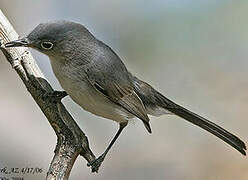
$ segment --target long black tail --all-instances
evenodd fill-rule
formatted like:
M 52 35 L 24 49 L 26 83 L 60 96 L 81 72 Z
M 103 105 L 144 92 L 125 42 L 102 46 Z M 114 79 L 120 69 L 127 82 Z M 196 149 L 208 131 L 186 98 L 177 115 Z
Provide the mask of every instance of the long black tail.
M 161 107 L 186 120 L 204 129 L 209 132 L 218 137 L 236 149 L 241 153 L 246 156 L 246 147 L 245 143 L 236 136 L 227 131 L 221 127 L 210 121 L 192 112 L 173 102 L 154 89 L 154 88 L 145 82 L 138 79 L 130 74 L 134 81 L 134 86 L 137 93 L 141 99 L 144 104 L 146 108 L 155 109 Z
M 168 99 L 158 92 L 157 93 L 157 100 L 161 103 L 162 107 L 166 109 L 184 119 L 206 130 L 214 135 L 218 137 L 233 147 L 237 150 L 244 155 L 246 155 L 246 147 L 245 143 L 236 136 L 214 123 L 190 111 L 180 106 Z

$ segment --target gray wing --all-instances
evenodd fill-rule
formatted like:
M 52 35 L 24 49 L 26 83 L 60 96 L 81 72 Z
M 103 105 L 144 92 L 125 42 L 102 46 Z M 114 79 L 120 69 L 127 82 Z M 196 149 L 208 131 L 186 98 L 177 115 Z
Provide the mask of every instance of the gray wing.
M 125 66 L 117 55 L 113 52 L 111 48 L 99 41 L 100 45 L 98 55 L 94 57 L 91 62 L 84 67 L 89 81 L 96 90 L 103 94 L 107 97 L 113 102 L 121 106 L 129 112 L 137 117 L 142 120 L 147 130 L 151 133 L 151 129 L 149 123 L 149 118 L 143 103 L 135 91 L 134 87 L 129 75 Z

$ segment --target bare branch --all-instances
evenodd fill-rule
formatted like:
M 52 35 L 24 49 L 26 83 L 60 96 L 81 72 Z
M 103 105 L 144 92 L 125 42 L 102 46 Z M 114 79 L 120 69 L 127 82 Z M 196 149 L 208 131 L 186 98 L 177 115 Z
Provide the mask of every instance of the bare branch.
M 95 160 L 95 157 L 91 150 L 90 151 L 89 144 L 87 138 L 76 123 L 72 117 L 65 108 L 61 102 L 56 102 L 56 103 L 49 98 L 43 98 L 43 94 L 54 92 L 51 86 L 43 75 L 31 54 L 27 48 L 10 48 L 6 49 L 0 44 L 0 48 L 8 61 L 19 75 L 26 87 L 29 92 L 47 118 L 50 124 L 54 130 L 57 136 L 57 145 L 55 150 L 55 154 L 52 161 L 46 178 L 47 180 L 56 179 L 68 179 L 72 168 L 75 161 L 79 154 L 83 156 L 88 162 Z M 4 15 L 0 9 L 0 42 L 5 43 L 14 40 L 18 39 L 18 35 L 12 26 Z

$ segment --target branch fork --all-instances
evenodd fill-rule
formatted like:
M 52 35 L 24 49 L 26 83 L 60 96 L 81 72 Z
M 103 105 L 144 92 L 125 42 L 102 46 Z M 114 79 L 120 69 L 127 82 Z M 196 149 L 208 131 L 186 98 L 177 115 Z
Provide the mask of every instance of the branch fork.
M 95 156 L 90 149 L 88 140 L 84 132 L 80 128 L 72 117 L 61 102 L 61 98 L 63 98 L 63 94 L 61 97 L 59 96 L 52 101 L 51 98 L 43 97 L 50 94 L 56 93 L 46 79 L 37 65 L 34 59 L 31 54 L 27 48 L 11 48 L 5 49 L 3 44 L 10 41 L 18 39 L 18 35 L 10 23 L 4 15 L 0 9 L 0 49 L 3 53 L 8 61 L 19 76 L 21 78 L 27 89 L 46 117 L 55 132 L 57 136 L 57 144 L 54 153 L 55 153 L 46 176 L 46 180 L 67 180 L 69 177 L 72 168 L 76 159 L 79 155 L 83 156 L 87 161 L 89 163 L 95 160 Z

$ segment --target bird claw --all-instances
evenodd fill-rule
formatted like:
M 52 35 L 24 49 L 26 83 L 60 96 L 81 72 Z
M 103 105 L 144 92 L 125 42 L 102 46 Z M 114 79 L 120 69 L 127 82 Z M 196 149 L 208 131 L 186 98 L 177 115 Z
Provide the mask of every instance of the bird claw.
M 105 156 L 103 153 L 102 155 L 98 157 L 98 158 L 87 164 L 87 166 L 91 166 L 92 173 L 93 172 L 94 172 L 98 173 L 99 168 L 104 160 Z
M 51 92 L 46 92 L 42 95 L 42 99 L 44 100 L 48 98 L 52 101 L 56 103 L 60 101 L 66 96 L 69 95 L 64 91 L 55 91 Z

